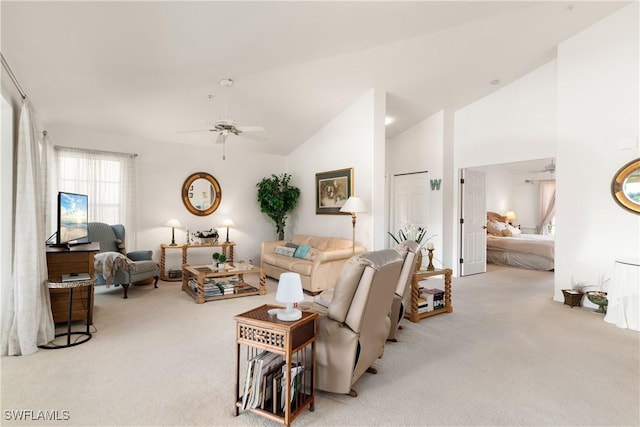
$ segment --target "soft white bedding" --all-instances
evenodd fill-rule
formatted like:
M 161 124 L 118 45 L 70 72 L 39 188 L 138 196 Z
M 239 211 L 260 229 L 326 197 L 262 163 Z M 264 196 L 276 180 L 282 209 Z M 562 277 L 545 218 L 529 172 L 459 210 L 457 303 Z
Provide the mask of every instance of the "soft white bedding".
M 487 261 L 491 263 L 540 270 L 554 270 L 554 236 L 531 234 L 520 234 L 522 235 L 507 237 L 499 237 L 491 235 L 487 235 Z

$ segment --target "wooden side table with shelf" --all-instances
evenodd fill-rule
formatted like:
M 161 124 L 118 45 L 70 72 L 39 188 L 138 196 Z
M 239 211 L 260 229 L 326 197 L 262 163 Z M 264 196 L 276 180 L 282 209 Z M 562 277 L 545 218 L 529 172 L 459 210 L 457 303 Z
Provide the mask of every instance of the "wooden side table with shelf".
M 296 417 L 300 415 L 305 408 L 309 407 L 309 411 L 314 411 L 315 396 L 316 331 L 318 314 L 310 311 L 302 311 L 302 318 L 294 321 L 282 321 L 277 319 L 276 315 L 269 314 L 269 310 L 275 308 L 282 308 L 271 305 L 263 305 L 235 316 L 236 324 L 236 371 L 234 405 L 234 416 L 239 415 L 242 404 L 244 390 L 241 386 L 247 379 L 240 374 L 246 371 L 246 364 L 263 350 L 283 356 L 284 362 L 284 372 L 291 372 L 292 365 L 304 366 L 303 372 L 295 390 L 293 397 L 284 399 L 284 409 L 279 408 L 277 404 L 275 409 L 269 402 L 257 407 L 246 409 L 272 420 L 283 424 L 288 427 Z M 284 381 L 284 396 L 292 396 L 291 381 Z M 241 359 L 242 346 L 246 346 L 246 357 Z M 272 390 L 272 394 L 280 395 L 282 390 Z
M 436 269 L 434 270 L 420 270 L 415 272 L 412 279 L 411 288 L 411 304 L 405 315 L 411 322 L 417 323 L 422 319 L 443 313 L 451 313 L 453 310 L 451 300 L 451 283 L 452 269 Z M 420 281 L 429 277 L 440 276 L 440 275 L 444 276 L 444 297 L 445 307 L 422 313 L 418 313 L 418 299 L 420 295 L 419 286 Z
M 174 245 L 168 244 L 161 244 L 160 275 L 160 279 L 164 281 L 182 281 L 182 277 L 168 277 L 166 270 L 166 251 L 170 249 L 180 249 L 182 252 L 182 267 L 188 263 L 188 253 L 189 249 L 198 248 L 211 248 L 218 247 L 222 248 L 222 252 L 226 257 L 228 262 L 233 263 L 235 242 L 223 243 L 201 244 L 178 244 Z

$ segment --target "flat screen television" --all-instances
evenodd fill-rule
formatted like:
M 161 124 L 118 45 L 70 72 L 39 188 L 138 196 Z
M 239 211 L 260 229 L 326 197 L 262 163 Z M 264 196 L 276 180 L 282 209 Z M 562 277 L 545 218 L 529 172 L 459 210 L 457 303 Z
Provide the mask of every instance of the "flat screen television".
M 64 192 L 58 192 L 58 209 L 57 232 L 56 244 L 60 245 L 69 244 L 86 243 L 89 241 L 88 236 L 88 196 L 86 195 Z

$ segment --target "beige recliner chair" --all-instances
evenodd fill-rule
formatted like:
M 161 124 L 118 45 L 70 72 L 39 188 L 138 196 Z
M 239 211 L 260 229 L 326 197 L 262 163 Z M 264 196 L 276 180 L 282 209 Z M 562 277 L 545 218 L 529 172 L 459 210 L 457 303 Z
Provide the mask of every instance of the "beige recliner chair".
M 397 341 L 396 335 L 400 326 L 400 322 L 404 315 L 405 308 L 410 302 L 412 277 L 416 269 L 417 258 L 417 254 L 420 250 L 420 246 L 417 242 L 406 240 L 397 245 L 395 249 L 405 254 L 405 258 L 400 276 L 397 285 L 393 299 L 390 315 L 391 325 L 387 339 L 394 342 Z
M 358 395 L 352 388 L 353 383 L 366 371 L 375 372 L 371 367 L 376 360 L 382 356 L 390 325 L 389 314 L 394 293 L 403 264 L 403 257 L 396 249 L 386 249 L 367 253 L 353 257 L 344 266 L 333 289 L 333 296 L 327 307 L 317 303 L 312 304 L 312 309 L 320 314 L 317 324 L 316 359 L 316 377 L 318 389 L 335 393 L 348 394 L 354 397 Z

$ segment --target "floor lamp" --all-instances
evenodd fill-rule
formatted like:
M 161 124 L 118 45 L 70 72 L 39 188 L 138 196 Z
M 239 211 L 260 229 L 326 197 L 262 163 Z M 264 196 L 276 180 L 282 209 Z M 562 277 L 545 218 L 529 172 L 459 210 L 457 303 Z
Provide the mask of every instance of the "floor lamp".
M 361 213 L 368 212 L 364 203 L 359 197 L 351 196 L 340 209 L 340 213 L 341 212 L 351 213 L 352 217 L 352 228 L 353 226 L 352 235 L 352 241 L 353 255 L 355 255 L 355 235 L 356 217 L 356 213 Z

